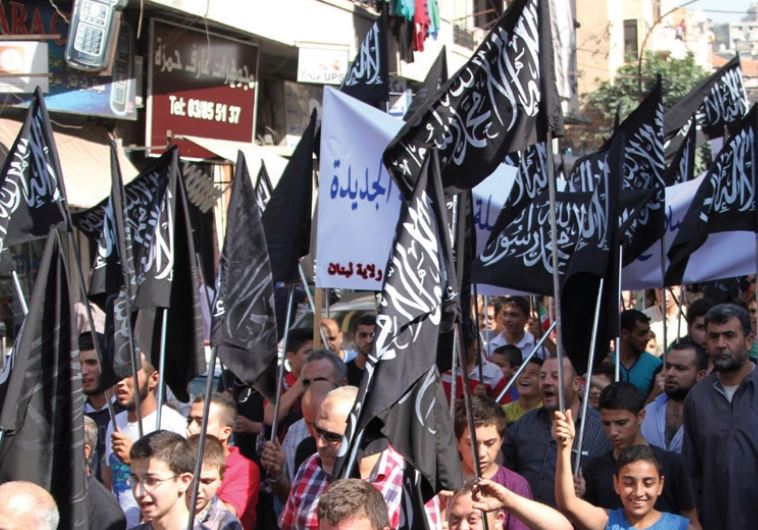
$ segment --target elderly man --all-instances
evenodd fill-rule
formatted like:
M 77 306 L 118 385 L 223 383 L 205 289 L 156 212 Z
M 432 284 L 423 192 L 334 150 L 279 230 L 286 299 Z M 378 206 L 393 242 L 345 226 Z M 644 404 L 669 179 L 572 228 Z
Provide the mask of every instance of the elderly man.
M 300 467 L 294 479 L 290 493 L 279 521 L 281 530 L 292 530 L 317 529 L 319 525 L 317 506 L 319 498 L 326 490 L 332 480 L 332 473 L 347 425 L 347 419 L 357 397 L 358 388 L 350 386 L 344 386 L 331 391 L 321 405 L 313 426 L 316 435 L 317 453 L 306 460 Z M 404 460 L 392 447 L 388 446 L 385 450 L 362 457 L 357 465 L 361 478 L 366 480 L 379 490 L 387 504 L 391 528 L 396 528 L 400 521 Z
M 758 371 L 747 357 L 754 338 L 747 310 L 734 304 L 720 304 L 710 309 L 705 316 L 709 354 L 715 370 L 691 389 L 684 403 L 684 427 L 683 454 L 692 478 L 703 527 L 730 530 L 758 527 L 758 513 L 754 504 L 758 498 L 758 483 L 754 474 L 758 466 Z
M 59 513 L 54 499 L 48 492 L 34 483 L 22 481 L 11 481 L 0 485 L 0 527 L 9 530 L 57 530 L 59 521 Z
M 92 469 L 93 458 L 96 454 L 95 449 L 98 442 L 98 427 L 96 423 L 91 417 L 84 416 L 84 453 L 88 484 L 87 507 L 89 528 L 93 530 L 124 530 L 126 526 L 126 520 L 119 504 L 114 497 L 94 476 Z M 4 528 L 1 519 L 0 528 Z

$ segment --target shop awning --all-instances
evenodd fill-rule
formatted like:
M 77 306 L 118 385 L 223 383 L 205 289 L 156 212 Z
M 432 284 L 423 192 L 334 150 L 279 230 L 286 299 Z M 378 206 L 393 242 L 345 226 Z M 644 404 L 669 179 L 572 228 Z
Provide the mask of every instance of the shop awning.
M 273 187 L 276 186 L 283 171 L 287 164 L 288 160 L 285 156 L 290 156 L 293 148 L 273 146 L 260 146 L 253 144 L 224 140 L 203 138 L 194 136 L 183 135 L 182 138 L 191 141 L 212 152 L 221 158 L 228 160 L 232 163 L 236 162 L 238 149 L 243 151 L 251 177 L 255 180 L 261 165 L 261 161 L 264 162 Z
M 54 131 L 54 137 L 57 148 L 69 203 L 71 207 L 87 208 L 95 205 L 109 195 L 111 185 L 109 136 L 104 128 L 92 125 L 70 132 Z M 22 125 L 20 121 L 0 117 L 0 141 L 5 147 L 2 154 L 3 161 L 8 150 L 13 144 Z M 119 144 L 118 155 L 123 181 L 128 182 L 137 176 L 138 171 L 121 149 Z

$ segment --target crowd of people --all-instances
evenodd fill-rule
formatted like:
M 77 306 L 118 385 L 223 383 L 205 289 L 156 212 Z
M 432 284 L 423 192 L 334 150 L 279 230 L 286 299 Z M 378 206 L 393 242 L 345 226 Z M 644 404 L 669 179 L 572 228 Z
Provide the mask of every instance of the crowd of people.
M 688 336 L 675 338 L 662 358 L 648 352 L 651 322 L 646 313 L 631 308 L 622 312 L 618 357 L 612 351 L 588 374 L 564 356 L 562 382 L 554 343 L 548 339 L 534 350 L 542 331 L 525 297 L 492 299 L 479 337 L 464 334 L 469 387 L 460 374 L 444 373 L 442 379 L 449 399 L 456 399 L 453 422 L 465 487 L 458 491 L 440 492 L 422 507 L 430 530 L 550 528 L 744 529 L 758 527 L 758 512 L 752 504 L 758 496 L 758 371 L 754 370 L 755 313 L 741 303 L 718 303 L 703 297 L 683 308 Z M 84 450 L 89 482 L 88 504 L 90 529 L 107 530 L 129 528 L 167 530 L 187 529 L 195 480 L 199 481 L 194 512 L 195 529 L 219 530 L 394 529 L 407 525 L 403 484 L 406 461 L 387 441 L 374 441 L 359 455 L 353 479 L 336 480 L 333 473 L 377 325 L 375 315 L 368 313 L 341 322 L 327 317 L 320 322 L 325 349 L 313 349 L 313 329 L 291 329 L 284 354 L 286 371 L 278 409 L 254 391 L 225 374 L 210 401 L 201 474 L 194 476 L 205 401 L 201 394 L 183 409 L 170 402 L 158 406 L 159 373 L 143 354 L 137 378 L 127 377 L 108 390 L 101 387 L 101 371 L 90 332 L 79 337 L 83 388 L 86 395 Z M 29 482 L 0 484 L 0 520 L 34 520 L 40 529 L 57 528 L 56 506 L 49 494 Z M 460 397 L 469 392 L 468 408 Z M 581 407 L 586 392 L 590 407 Z

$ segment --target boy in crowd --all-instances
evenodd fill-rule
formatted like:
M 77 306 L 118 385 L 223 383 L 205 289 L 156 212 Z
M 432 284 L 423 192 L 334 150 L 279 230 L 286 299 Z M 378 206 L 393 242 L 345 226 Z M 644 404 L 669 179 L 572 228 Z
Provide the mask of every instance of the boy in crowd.
M 319 522 L 319 530 L 390 530 L 387 506 L 382 496 L 374 486 L 360 479 L 346 479 L 334 481 L 319 499 L 317 510 Z
M 195 456 L 192 452 L 186 439 L 172 432 L 160 430 L 144 436 L 136 441 L 131 447 L 129 455 L 131 463 L 131 472 L 129 481 L 143 520 L 148 521 L 132 528 L 136 530 L 186 530 L 189 514 L 187 497 L 192 494 L 190 488 L 193 478 Z M 208 530 L 204 526 L 195 524 L 195 530 Z
M 607 386 L 600 395 L 599 408 L 603 429 L 613 448 L 610 452 L 587 461 L 582 470 L 586 485 L 584 500 L 596 506 L 608 509 L 617 509 L 622 507 L 622 501 L 612 488 L 615 465 L 623 450 L 634 445 L 649 445 L 639 430 L 645 416 L 643 396 L 633 384 L 625 382 L 614 382 Z M 695 507 L 694 494 L 681 455 L 650 446 L 656 459 L 660 464 L 665 479 L 662 490 L 655 504 L 655 510 L 677 514 L 687 517 L 695 528 L 700 528 Z
M 207 435 L 205 443 L 200 481 L 195 508 L 195 524 L 202 524 L 210 530 L 242 530 L 242 525 L 234 514 L 228 510 L 216 495 L 222 482 L 225 469 L 226 451 L 223 444 L 212 435 Z M 196 455 L 199 447 L 199 435 L 195 434 L 187 438 L 192 455 Z M 187 500 L 191 502 L 189 494 Z
M 534 355 L 527 363 L 527 365 L 519 376 L 515 384 L 518 395 L 518 399 L 504 405 L 503 410 L 505 414 L 507 426 L 509 426 L 517 421 L 527 412 L 542 406 L 542 402 L 540 388 L 540 369 L 544 361 Z
M 500 368 L 503 374 L 505 383 L 509 382 L 522 363 L 522 352 L 517 346 L 509 345 L 504 345 L 495 349 L 491 354 L 491 362 Z M 501 401 L 503 403 L 509 403 L 518 399 L 518 393 L 515 385 L 511 385 L 510 389 Z
M 476 437 L 480 476 L 493 481 L 524 497 L 531 499 L 532 495 L 528 482 L 518 474 L 498 464 L 496 460 L 502 446 L 506 425 L 505 416 L 500 406 L 492 400 L 471 395 L 471 411 Z M 465 409 L 464 402 L 460 399 L 456 404 L 454 427 L 459 451 L 462 459 L 462 467 L 465 481 L 469 481 L 476 477 L 476 464 L 472 450 L 472 441 Z M 525 529 L 529 528 L 524 523 L 512 515 L 505 513 L 502 522 L 502 528 L 506 530 Z

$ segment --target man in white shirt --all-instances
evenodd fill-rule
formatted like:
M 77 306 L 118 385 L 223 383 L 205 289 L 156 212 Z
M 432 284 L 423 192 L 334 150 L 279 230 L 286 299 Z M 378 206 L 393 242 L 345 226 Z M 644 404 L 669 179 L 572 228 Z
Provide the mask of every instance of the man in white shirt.
M 517 347 L 521 350 L 524 360 L 532 352 L 537 342 L 535 338 L 526 328 L 530 313 L 529 304 L 525 297 L 513 296 L 505 299 L 501 310 L 498 314 L 503 326 L 503 332 L 491 339 L 489 347 L 490 352 L 503 345 L 512 345 Z M 544 344 L 534 355 L 544 360 L 550 354 Z
M 103 483 L 113 492 L 126 516 L 128 529 L 137 525 L 140 520 L 140 512 L 127 481 L 130 475 L 130 467 L 129 452 L 133 443 L 139 438 L 138 417 L 135 400 L 133 375 L 119 381 L 116 386 L 116 399 L 124 411 L 116 415 L 115 420 L 118 429 L 114 432 L 113 425 L 109 424 L 106 439 L 105 459 L 103 465 Z M 138 372 L 140 404 L 140 415 L 142 419 L 143 435 L 156 431 L 157 399 L 155 393 L 159 379 L 159 374 L 146 358 L 144 354 L 140 353 L 142 365 Z M 171 431 L 184 436 L 186 428 L 186 419 L 176 411 L 165 405 L 161 409 L 161 429 Z

